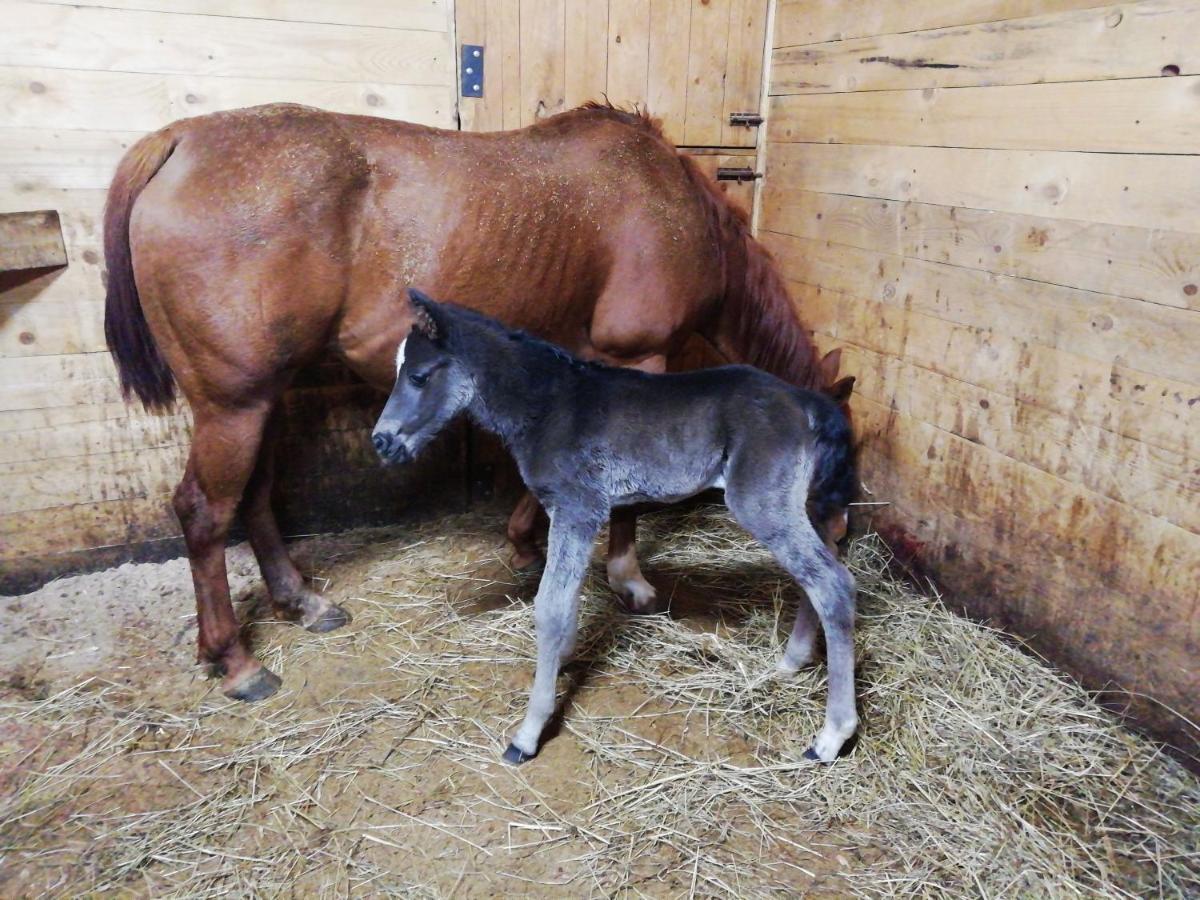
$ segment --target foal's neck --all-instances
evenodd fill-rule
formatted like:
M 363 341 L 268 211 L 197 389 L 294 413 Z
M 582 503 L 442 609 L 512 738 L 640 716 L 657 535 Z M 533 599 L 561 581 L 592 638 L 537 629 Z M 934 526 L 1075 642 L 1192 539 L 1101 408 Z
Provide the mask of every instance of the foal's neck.
M 471 354 L 476 393 L 469 407 L 469 414 L 477 424 L 500 437 L 518 458 L 531 445 L 546 414 L 574 374 L 574 364 L 545 347 L 500 333 L 490 332 L 479 336 L 479 344 Z

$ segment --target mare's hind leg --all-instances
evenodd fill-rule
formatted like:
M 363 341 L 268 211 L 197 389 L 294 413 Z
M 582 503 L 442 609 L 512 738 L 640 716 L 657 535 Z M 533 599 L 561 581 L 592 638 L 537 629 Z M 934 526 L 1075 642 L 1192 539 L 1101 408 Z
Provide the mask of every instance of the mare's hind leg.
M 545 518 L 541 505 L 533 494 L 527 491 L 519 501 L 510 518 L 507 528 L 507 536 L 514 549 L 510 562 L 513 569 L 520 570 L 532 567 L 543 558 L 537 542 L 539 525 Z
M 243 642 L 230 598 L 225 559 L 225 542 L 240 499 L 253 470 L 269 410 L 261 404 L 246 408 L 227 408 L 206 404 L 194 404 L 194 436 L 184 477 L 174 495 L 174 506 L 183 530 L 194 582 L 197 606 L 199 660 L 223 676 L 223 693 L 236 700 L 259 700 L 277 691 L 281 680 L 256 660 Z
M 731 479 L 726 495 L 728 506 L 738 522 L 770 549 L 780 563 L 803 587 L 825 633 L 828 669 L 828 692 L 825 722 L 805 757 L 832 763 L 843 745 L 858 728 L 855 696 L 853 635 L 855 608 L 854 579 L 822 540 L 808 519 L 803 502 L 788 502 L 788 497 L 807 492 L 807 483 L 790 485 L 785 477 L 775 481 L 768 466 L 756 471 L 743 471 L 736 487 Z M 783 659 L 784 666 L 812 651 L 810 629 L 798 620 L 807 614 L 802 607 Z
M 537 754 L 541 734 L 556 705 L 556 682 L 561 665 L 570 654 L 575 644 L 580 586 L 589 562 L 594 541 L 602 520 L 602 515 L 577 514 L 569 518 L 567 512 L 552 516 L 546 565 L 534 603 L 534 613 L 537 641 L 537 667 L 525 718 L 504 754 L 504 761 L 519 765 Z
M 630 611 L 639 613 L 656 611 L 656 590 L 642 575 L 636 553 L 636 530 L 637 514 L 631 507 L 612 510 L 610 521 L 609 547 L 607 566 L 607 576 L 609 585 L 625 602 Z
M 277 403 L 269 418 L 254 470 L 245 491 L 242 512 L 250 541 L 277 614 L 282 618 L 297 622 L 311 632 L 322 633 L 336 629 L 350 622 L 350 615 L 342 608 L 307 588 L 301 575 L 287 552 L 270 502 L 275 472 L 275 449 L 282 426 L 282 411 Z

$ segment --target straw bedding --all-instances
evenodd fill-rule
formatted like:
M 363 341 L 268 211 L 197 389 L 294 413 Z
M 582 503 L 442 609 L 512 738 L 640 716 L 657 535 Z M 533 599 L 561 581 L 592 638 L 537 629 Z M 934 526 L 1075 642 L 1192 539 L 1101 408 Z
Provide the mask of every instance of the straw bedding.
M 1183 896 L 1200 890 L 1200 782 L 1149 742 L 1122 728 L 1071 681 L 993 631 L 957 617 L 889 572 L 887 551 L 873 535 L 855 540 L 847 554 L 859 584 L 858 664 L 861 736 L 852 754 L 825 768 L 801 759 L 820 723 L 825 696 L 823 664 L 788 678 L 772 671 L 800 593 L 765 554 L 716 508 L 701 507 L 644 518 L 642 567 L 672 604 L 669 615 L 633 618 L 620 612 L 604 584 L 599 554 L 585 590 L 577 660 L 561 679 L 567 714 L 537 760 L 513 770 L 497 759 L 521 714 L 533 669 L 532 578 L 504 567 L 499 516 L 488 512 L 414 526 L 307 540 L 300 550 L 318 584 L 356 614 L 350 629 L 318 637 L 261 617 L 252 628 L 259 655 L 286 680 L 283 692 L 261 705 L 234 705 L 183 665 L 195 628 L 167 647 L 139 604 L 136 621 L 91 664 L 9 666 L 0 717 L 0 895 L 126 893 L 166 896 L 390 894 L 407 897 L 518 895 L 743 896 L 804 892 L 814 896 Z M 158 591 L 164 621 L 187 613 L 186 567 L 179 561 L 85 576 L 60 593 L 75 605 L 103 595 L 116 618 L 130 613 L 121 597 Z M 241 548 L 233 553 L 251 619 L 260 598 Z M 52 601 L 49 593 L 7 602 L 10 614 Z M 94 647 L 87 629 L 69 639 Z

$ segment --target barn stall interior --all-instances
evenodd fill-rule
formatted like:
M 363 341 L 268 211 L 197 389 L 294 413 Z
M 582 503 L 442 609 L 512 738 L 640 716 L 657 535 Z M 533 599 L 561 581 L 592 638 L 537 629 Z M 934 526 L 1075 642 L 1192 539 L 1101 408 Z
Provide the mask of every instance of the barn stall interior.
M 1199 337 L 1200 2 L 984 2 L 910 3 L 737 0 L 370 2 L 3 2 L 0 299 L 3 617 L 0 885 L 6 895 L 293 893 L 751 895 L 762 893 L 1185 896 L 1200 880 L 1200 784 L 1196 781 L 1200 572 L 1200 373 L 1194 348 Z M 311 584 L 355 614 L 350 627 L 318 636 L 273 620 L 248 546 L 229 550 L 230 582 L 256 653 L 285 679 L 279 695 L 257 704 L 231 703 L 194 663 L 195 605 L 170 496 L 183 472 L 192 430 L 187 404 L 160 416 L 123 403 L 103 334 L 102 205 L 117 162 L 137 138 L 178 118 L 280 100 L 473 132 L 525 127 L 591 99 L 643 106 L 751 215 L 821 349 L 842 348 L 865 488 L 845 555 L 859 583 L 859 746 L 828 768 L 801 758 L 821 719 L 824 664 L 787 679 L 770 674 L 801 592 L 719 509 L 705 505 L 651 515 L 640 539 L 643 568 L 670 612 L 641 618 L 619 612 L 597 562 L 585 586 L 580 644 L 563 680 L 564 715 L 537 759 L 515 770 L 498 759 L 523 710 L 535 656 L 531 602 L 538 576 L 511 570 L 502 534 L 515 483 L 497 446 L 464 425 L 413 468 L 380 468 L 368 440 L 382 398 L 330 357 L 305 371 L 289 393 L 276 499 Z

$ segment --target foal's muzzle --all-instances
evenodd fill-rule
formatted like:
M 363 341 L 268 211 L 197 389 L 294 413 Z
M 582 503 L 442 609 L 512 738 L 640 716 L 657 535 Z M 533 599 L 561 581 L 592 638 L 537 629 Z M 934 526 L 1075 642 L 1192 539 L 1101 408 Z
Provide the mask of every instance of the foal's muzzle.
M 372 443 L 377 453 L 385 463 L 391 464 L 407 462 L 412 457 L 405 443 L 399 436 L 379 431 L 374 431 L 372 437 Z

